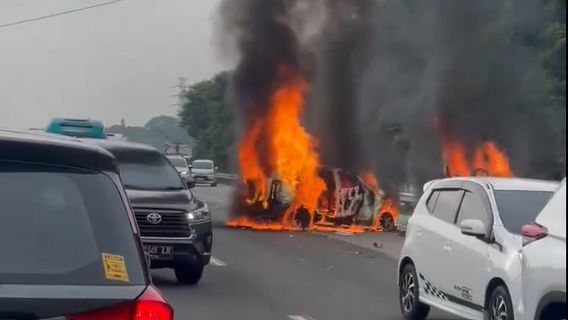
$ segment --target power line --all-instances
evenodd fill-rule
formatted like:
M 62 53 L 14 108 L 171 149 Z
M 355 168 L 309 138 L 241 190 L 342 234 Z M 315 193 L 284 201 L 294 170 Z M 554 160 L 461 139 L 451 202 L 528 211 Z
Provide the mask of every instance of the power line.
M 14 26 L 46 19 L 75 13 L 92 9 L 109 5 L 123 1 L 125 0 L 113 0 L 97 4 L 79 8 L 75 9 L 68 10 L 47 15 L 27 19 L 9 23 L 3 24 L 0 25 L 0 29 L 3 28 Z

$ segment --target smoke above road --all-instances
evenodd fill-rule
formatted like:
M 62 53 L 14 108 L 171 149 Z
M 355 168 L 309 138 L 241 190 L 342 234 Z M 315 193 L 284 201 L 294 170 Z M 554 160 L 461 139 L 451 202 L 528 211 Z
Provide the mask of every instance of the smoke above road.
M 243 131 L 269 111 L 274 93 L 284 84 L 301 78 L 306 84 L 304 106 L 300 115 L 305 128 L 315 140 L 313 148 L 318 150 L 321 163 L 339 167 L 358 173 L 372 169 L 378 176 L 382 187 L 394 189 L 409 181 L 420 183 L 443 174 L 443 143 L 449 139 L 464 145 L 467 153 L 473 153 L 477 146 L 488 141 L 497 145 L 507 154 L 514 172 L 521 176 L 546 177 L 547 156 L 551 154 L 550 131 L 544 109 L 537 108 L 545 95 L 537 49 L 543 8 L 541 1 L 444 0 L 422 1 L 322 0 L 225 0 L 221 6 L 222 36 L 234 44 L 239 56 L 228 101 L 237 108 Z M 266 138 L 255 139 L 256 149 L 268 152 Z M 270 175 L 269 156 L 257 159 Z

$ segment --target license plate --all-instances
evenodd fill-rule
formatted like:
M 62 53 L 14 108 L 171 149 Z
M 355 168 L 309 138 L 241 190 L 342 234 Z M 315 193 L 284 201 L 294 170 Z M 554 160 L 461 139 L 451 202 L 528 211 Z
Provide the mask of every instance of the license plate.
M 149 257 L 153 260 L 171 260 L 173 257 L 173 247 L 171 246 L 145 246 L 145 250 Z
M 197 177 L 196 180 L 199 181 L 204 181 L 207 179 L 204 177 Z

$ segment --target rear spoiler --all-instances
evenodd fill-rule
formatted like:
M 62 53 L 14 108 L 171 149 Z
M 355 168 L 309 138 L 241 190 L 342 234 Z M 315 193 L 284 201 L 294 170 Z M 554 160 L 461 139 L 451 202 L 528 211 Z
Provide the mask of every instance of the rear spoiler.
M 430 189 L 433 184 L 441 180 L 439 179 L 434 180 L 430 181 L 425 184 L 424 184 L 423 188 L 423 192 L 425 192 Z

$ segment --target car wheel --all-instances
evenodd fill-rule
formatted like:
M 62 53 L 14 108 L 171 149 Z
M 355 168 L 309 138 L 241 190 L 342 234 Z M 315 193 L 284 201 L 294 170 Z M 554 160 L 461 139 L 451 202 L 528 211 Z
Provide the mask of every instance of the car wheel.
M 201 279 L 204 271 L 204 265 L 182 265 L 180 266 L 176 266 L 174 270 L 177 279 L 179 283 L 194 285 L 198 283 Z
M 514 316 L 512 302 L 509 292 L 506 287 L 502 286 L 498 286 L 492 293 L 488 301 L 488 304 L 486 308 L 485 315 L 485 320 L 514 320 Z
M 396 225 L 393 216 L 389 213 L 385 213 L 381 215 L 380 220 L 381 229 L 386 232 L 391 232 L 396 231 Z
M 415 267 L 411 264 L 407 264 L 404 268 L 399 280 L 399 300 L 402 314 L 405 320 L 421 320 L 426 319 L 430 311 L 430 307 L 428 305 L 424 304 L 419 301 L 419 281 Z
M 213 182 L 212 184 L 211 182 L 211 187 L 216 187 L 217 186 L 217 182 Z

